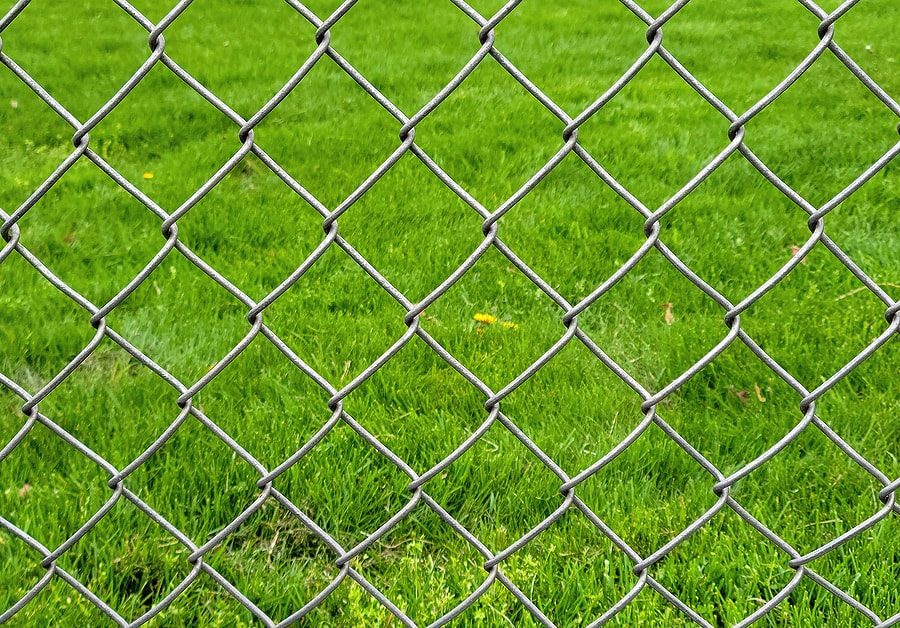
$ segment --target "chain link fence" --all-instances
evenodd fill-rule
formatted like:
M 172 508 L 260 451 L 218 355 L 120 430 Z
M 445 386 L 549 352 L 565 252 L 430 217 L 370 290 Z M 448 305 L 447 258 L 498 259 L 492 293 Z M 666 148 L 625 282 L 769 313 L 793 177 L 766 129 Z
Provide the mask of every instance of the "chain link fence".
M 894 337 L 900 327 L 900 306 L 825 233 L 824 218 L 900 154 L 899 141 L 838 194 L 819 207 L 812 204 L 781 179 L 744 143 L 745 127 L 825 55 L 834 55 L 854 78 L 900 119 L 900 105 L 836 42 L 839 21 L 859 0 L 848 0 L 829 13 L 811 0 L 799 1 L 818 21 L 818 44 L 780 83 L 745 111 L 732 111 L 663 46 L 663 26 L 689 3 L 680 0 L 655 17 L 631 0 L 620 2 L 646 25 L 646 50 L 588 108 L 571 116 L 500 52 L 495 28 L 516 10 L 522 0 L 512 0 L 487 17 L 462 0 L 448 0 L 469 19 L 480 47 L 450 82 L 416 112 L 403 112 L 332 46 L 332 32 L 358 0 L 346 0 L 324 20 L 297 0 L 285 1 L 315 28 L 315 49 L 286 84 L 253 115 L 245 119 L 166 53 L 166 31 L 191 2 L 182 0 L 155 24 L 126 0 L 114 3 L 149 34 L 146 60 L 107 102 L 85 121 L 75 117 L 15 60 L 15 51 L 0 47 L 0 61 L 73 129 L 73 149 L 46 180 L 17 208 L 0 212 L 0 263 L 18 255 L 36 269 L 45 280 L 87 313 L 96 335 L 50 380 L 35 390 L 0 373 L 0 384 L 20 398 L 24 420 L 14 437 L 0 449 L 2 463 L 40 423 L 108 474 L 109 500 L 57 547 L 47 547 L 36 539 L 40 531 L 0 516 L 0 526 L 18 542 L 40 553 L 43 574 L 14 605 L 0 613 L 0 622 L 11 619 L 52 583 L 61 581 L 120 626 L 138 626 L 162 614 L 197 578 L 209 577 L 267 627 L 300 621 L 346 581 L 354 581 L 405 626 L 416 625 L 413 619 L 355 568 L 353 560 L 397 527 L 414 509 L 428 508 L 483 557 L 484 581 L 431 626 L 445 625 L 464 613 L 493 587 L 505 587 L 542 625 L 555 625 L 536 603 L 504 574 L 504 563 L 573 508 L 581 512 L 632 564 L 634 579 L 631 590 L 589 623 L 596 627 L 608 622 L 646 590 L 654 592 L 699 626 L 713 625 L 654 577 L 654 567 L 722 511 L 729 509 L 768 540 L 794 574 L 789 583 L 737 625 L 745 627 L 768 615 L 802 583 L 813 583 L 854 610 L 860 619 L 880 627 L 900 625 L 900 613 L 885 619 L 813 569 L 811 563 L 900 512 L 896 499 L 900 479 L 889 477 L 850 446 L 815 412 L 820 398 Z M 787 263 L 738 303 L 730 302 L 664 244 L 660 220 L 737 153 L 808 217 L 809 237 Z M 658 208 L 647 207 L 579 143 L 579 128 L 600 111 L 654 58 L 661 58 L 699 96 L 719 112 L 729 144 Z M 560 123 L 562 146 L 518 190 L 494 209 L 485 206 L 453 179 L 416 139 L 416 127 L 431 114 L 485 61 L 498 64 Z M 20 221 L 77 161 L 88 159 L 157 218 L 164 239 L 158 253 L 108 302 L 96 304 L 68 285 L 21 242 Z M 503 218 L 571 152 L 644 219 L 644 242 L 615 273 L 599 282 L 586 298 L 572 304 L 501 239 Z M 156 66 L 163 66 L 232 122 L 242 146 L 180 206 L 168 212 L 108 162 L 91 144 L 91 133 Z M 337 207 L 326 207 L 255 141 L 254 131 L 326 56 L 396 120 L 400 142 L 395 151 Z M 178 222 L 249 154 L 254 155 L 291 190 L 321 214 L 324 234 L 318 247 L 268 295 L 254 301 L 179 239 Z M 457 269 L 420 301 L 415 303 L 394 286 L 339 233 L 338 220 L 408 153 L 415 156 L 437 179 L 482 218 L 482 242 Z M 811 391 L 774 359 L 741 327 L 741 315 L 787 277 L 817 245 L 826 249 L 884 305 L 884 329 L 870 344 Z M 723 310 L 723 339 L 696 363 L 656 390 L 648 389 L 579 327 L 579 317 L 655 250 Z M 266 311 L 334 246 L 344 251 L 386 293 L 404 308 L 406 332 L 381 356 L 340 389 L 333 385 L 265 324 Z M 537 360 L 499 390 L 489 387 L 419 324 L 424 312 L 442 297 L 493 248 L 557 306 L 564 333 Z M 417 336 L 483 396 L 485 416 L 482 424 L 449 455 L 429 469 L 413 469 L 345 410 L 344 401 Z M 880 484 L 881 510 L 812 551 L 803 554 L 752 515 L 731 493 L 735 483 L 765 466 L 808 428 L 821 431 L 856 465 Z M 640 397 L 643 418 L 625 439 L 585 469 L 572 476 L 541 450 L 503 409 L 503 401 L 571 343 L 580 344 Z M 775 444 L 734 472 L 724 474 L 664 420 L 660 405 L 733 344 L 742 344 L 797 393 L 800 419 Z M 247 334 L 198 381 L 182 382 L 107 324 L 107 316 L 133 294 L 170 255 L 183 257 L 246 307 Z M 327 419 L 313 437 L 277 467 L 267 468 L 205 414 L 194 398 L 260 335 L 329 395 Z M 41 402 L 90 357 L 105 338 L 115 343 L 168 386 L 181 413 L 144 451 L 125 467 L 115 467 L 41 411 Z M 647 555 L 639 553 L 579 498 L 579 486 L 635 444 L 652 424 L 660 429 L 707 473 L 716 504 Z M 553 513 L 506 547 L 488 547 L 429 495 L 429 484 L 475 445 L 493 425 L 502 425 L 558 478 L 560 501 Z M 199 543 L 174 526 L 129 488 L 129 478 L 188 421 L 198 420 L 258 473 L 258 499 L 209 539 Z M 409 501 L 356 546 L 346 548 L 279 490 L 277 481 L 343 422 L 408 477 Z M 271 617 L 205 559 L 269 501 L 280 504 L 332 551 L 338 575 L 310 601 L 287 617 Z M 139 617 L 125 617 L 57 562 L 122 500 L 129 501 L 186 550 L 190 574 Z M 0 35 L 31 2 L 20 0 L 0 21 Z

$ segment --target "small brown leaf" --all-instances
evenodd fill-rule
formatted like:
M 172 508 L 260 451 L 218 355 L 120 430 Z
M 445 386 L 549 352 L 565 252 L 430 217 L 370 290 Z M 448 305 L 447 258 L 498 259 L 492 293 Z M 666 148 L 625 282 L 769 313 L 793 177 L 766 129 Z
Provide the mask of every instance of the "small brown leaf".
M 754 386 L 755 392 L 758 400 L 762 403 L 766 403 L 766 398 L 762 395 L 761 390 L 759 385 L 755 381 Z
M 666 324 L 671 326 L 674 323 L 675 319 L 672 309 L 674 304 L 671 302 L 659 304 L 659 306 L 665 310 L 664 315 L 664 320 Z
M 32 490 L 32 486 L 31 485 L 26 483 L 18 490 L 18 496 L 19 498 L 23 498 Z
M 749 391 L 743 390 L 738 390 L 733 386 L 729 386 L 729 390 L 744 404 L 748 402 L 750 395 Z
M 790 244 L 791 255 L 792 257 L 798 255 L 802 248 L 792 244 L 791 246 Z M 800 263 L 804 264 L 805 265 L 807 264 L 807 260 L 805 256 L 804 256 Z

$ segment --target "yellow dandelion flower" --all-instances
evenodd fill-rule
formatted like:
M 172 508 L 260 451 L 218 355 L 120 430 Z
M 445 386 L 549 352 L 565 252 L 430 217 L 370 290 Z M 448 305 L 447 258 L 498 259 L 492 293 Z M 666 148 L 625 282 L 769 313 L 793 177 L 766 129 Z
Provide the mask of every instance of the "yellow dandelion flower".
M 491 314 L 483 313 L 476 313 L 473 318 L 477 321 L 481 323 L 490 324 L 497 322 L 497 318 Z
M 143 179 L 147 180 L 152 179 L 153 179 L 154 176 L 153 173 L 149 172 L 145 172 L 143 175 Z

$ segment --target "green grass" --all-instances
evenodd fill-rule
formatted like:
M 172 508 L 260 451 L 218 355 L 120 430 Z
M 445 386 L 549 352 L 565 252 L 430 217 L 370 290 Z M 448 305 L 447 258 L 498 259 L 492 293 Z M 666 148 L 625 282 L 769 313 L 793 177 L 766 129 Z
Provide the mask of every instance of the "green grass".
M 896 118 L 829 53 L 747 127 L 746 142 L 782 179 L 819 206 L 897 142 Z M 736 303 L 777 270 L 809 235 L 805 216 L 736 154 L 662 220 L 662 239 L 705 280 Z M 661 204 L 728 143 L 727 122 L 656 58 L 578 133 L 583 146 L 650 208 Z M 495 209 L 561 146 L 562 125 L 489 58 L 416 130 L 416 141 L 487 208 Z M 575 303 L 613 273 L 643 243 L 643 219 L 571 154 L 499 223 L 501 237 L 563 296 Z M 169 212 L 175 209 L 240 147 L 236 127 L 160 65 L 91 134 L 91 147 Z M 163 245 L 158 218 L 83 159 L 20 222 L 23 243 L 70 285 L 99 305 L 115 295 Z M 257 142 L 329 208 L 339 204 L 399 143 L 397 122 L 326 57 L 256 130 Z M 480 218 L 408 154 L 340 219 L 340 233 L 403 293 L 416 302 L 438 285 L 481 242 Z M 321 217 L 251 155 L 178 223 L 181 239 L 251 298 L 260 299 L 322 241 Z M 313 28 L 284 3 L 198 1 L 166 30 L 166 52 L 243 116 L 253 115 L 315 48 Z M 660 390 L 725 336 L 721 310 L 653 250 L 627 277 L 578 318 L 581 328 L 650 390 Z M 790 276 L 741 317 L 744 330 L 811 390 L 885 330 L 884 307 L 820 244 Z M 793 0 L 729 3 L 695 0 L 664 27 L 666 46 L 734 111 L 743 111 L 775 85 L 817 44 L 817 20 Z M 616 1 L 547 3 L 527 0 L 497 28 L 497 47 L 572 116 L 579 113 L 621 75 L 646 46 L 644 25 Z M 146 33 L 110 2 L 34 2 L 2 34 L 4 50 L 82 121 L 94 113 L 147 57 Z M 560 309 L 493 249 L 423 316 L 422 326 L 495 391 L 511 380 L 563 334 Z M 333 386 L 345 385 L 402 335 L 404 310 L 341 251 L 334 247 L 265 313 L 266 323 Z M 410 116 L 478 50 L 477 26 L 449 2 L 361 1 L 334 27 L 332 45 Z M 586 468 L 627 435 L 641 419 L 640 399 L 576 340 L 501 404 L 505 413 L 571 476 Z M 764 451 L 801 419 L 798 395 L 737 342 L 660 406 L 660 415 L 726 475 Z M 447 455 L 484 420 L 483 397 L 417 338 L 344 402 L 365 428 L 421 473 Z M 878 484 L 812 427 L 768 464 L 735 486 L 732 496 L 801 552 L 809 552 L 879 510 Z M 107 320 L 110 325 L 183 382 L 194 383 L 247 333 L 246 308 L 175 252 Z M 636 551 L 648 556 L 715 503 L 710 476 L 654 425 L 622 456 L 578 488 L 578 495 Z M 39 405 L 42 412 L 120 469 L 138 456 L 177 415 L 176 393 L 107 338 L 87 361 Z M 261 336 L 194 399 L 197 406 L 269 469 L 288 457 L 328 419 L 327 395 Z M 480 442 L 426 487 L 429 493 L 494 552 L 503 549 L 560 506 L 559 481 L 499 423 Z M 787 557 L 727 508 L 650 572 L 713 625 L 733 625 L 780 591 L 793 577 Z M 408 478 L 342 423 L 275 485 L 346 548 L 360 542 L 406 504 Z M 503 572 L 559 626 L 588 624 L 636 583 L 631 562 L 574 509 L 503 564 Z M 192 418 L 126 484 L 199 545 L 255 500 L 257 474 L 200 423 Z M 483 581 L 482 557 L 423 504 L 352 564 L 421 626 L 450 610 Z M 148 610 L 189 573 L 186 550 L 124 499 L 58 562 L 129 620 Z M 58 546 L 110 497 L 105 473 L 40 424 L 0 465 L 0 513 L 50 548 Z M 270 502 L 206 559 L 276 621 L 302 607 L 338 573 L 332 552 L 284 509 Z M 0 371 L 33 393 L 52 377 L 93 337 L 88 314 L 59 293 L 16 253 L 0 264 Z M 817 414 L 890 478 L 900 476 L 900 355 L 895 338 L 818 401 Z M 0 208 L 12 212 L 70 152 L 72 131 L 6 68 L 0 66 Z M 827 233 L 894 297 L 900 296 L 899 167 L 892 163 L 826 218 Z M 900 523 L 894 515 L 811 566 L 884 618 L 899 612 Z M 900 96 L 900 6 L 890 0 L 866 0 L 838 22 L 836 39 L 894 98 Z M 204 574 L 154 622 L 159 626 L 254 625 L 252 616 Z M 870 624 L 833 596 L 807 579 L 760 625 L 845 626 Z M 56 578 L 9 625 L 102 625 L 104 615 Z M 386 610 L 348 579 L 305 622 L 317 626 L 392 625 Z M 40 556 L 7 532 L 0 532 L 0 609 L 13 604 L 41 577 Z M 537 624 L 509 592 L 497 583 L 455 625 L 496 626 Z M 691 622 L 647 589 L 611 625 L 680 626 Z M 0 390 L 0 442 L 22 427 L 21 399 Z M 143 0 L 135 6 L 158 21 L 171 3 Z M 476 324 L 475 313 L 489 313 L 518 327 Z M 485 0 L 472 5 L 487 16 L 502 4 Z M 322 17 L 339 3 L 307 2 Z M 663 303 L 673 303 L 674 323 L 666 324 Z M 657 15 L 666 3 L 654 0 L 645 9 Z

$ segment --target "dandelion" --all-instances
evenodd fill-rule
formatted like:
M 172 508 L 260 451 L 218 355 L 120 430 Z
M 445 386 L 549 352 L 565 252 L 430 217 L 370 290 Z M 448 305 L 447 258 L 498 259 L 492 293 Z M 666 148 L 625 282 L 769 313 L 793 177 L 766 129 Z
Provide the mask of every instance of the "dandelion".
M 497 322 L 497 318 L 491 314 L 483 313 L 476 313 L 473 318 L 479 323 L 492 324 Z
M 153 179 L 154 176 L 153 173 L 149 172 L 145 172 L 143 175 L 143 179 L 148 180 Z

